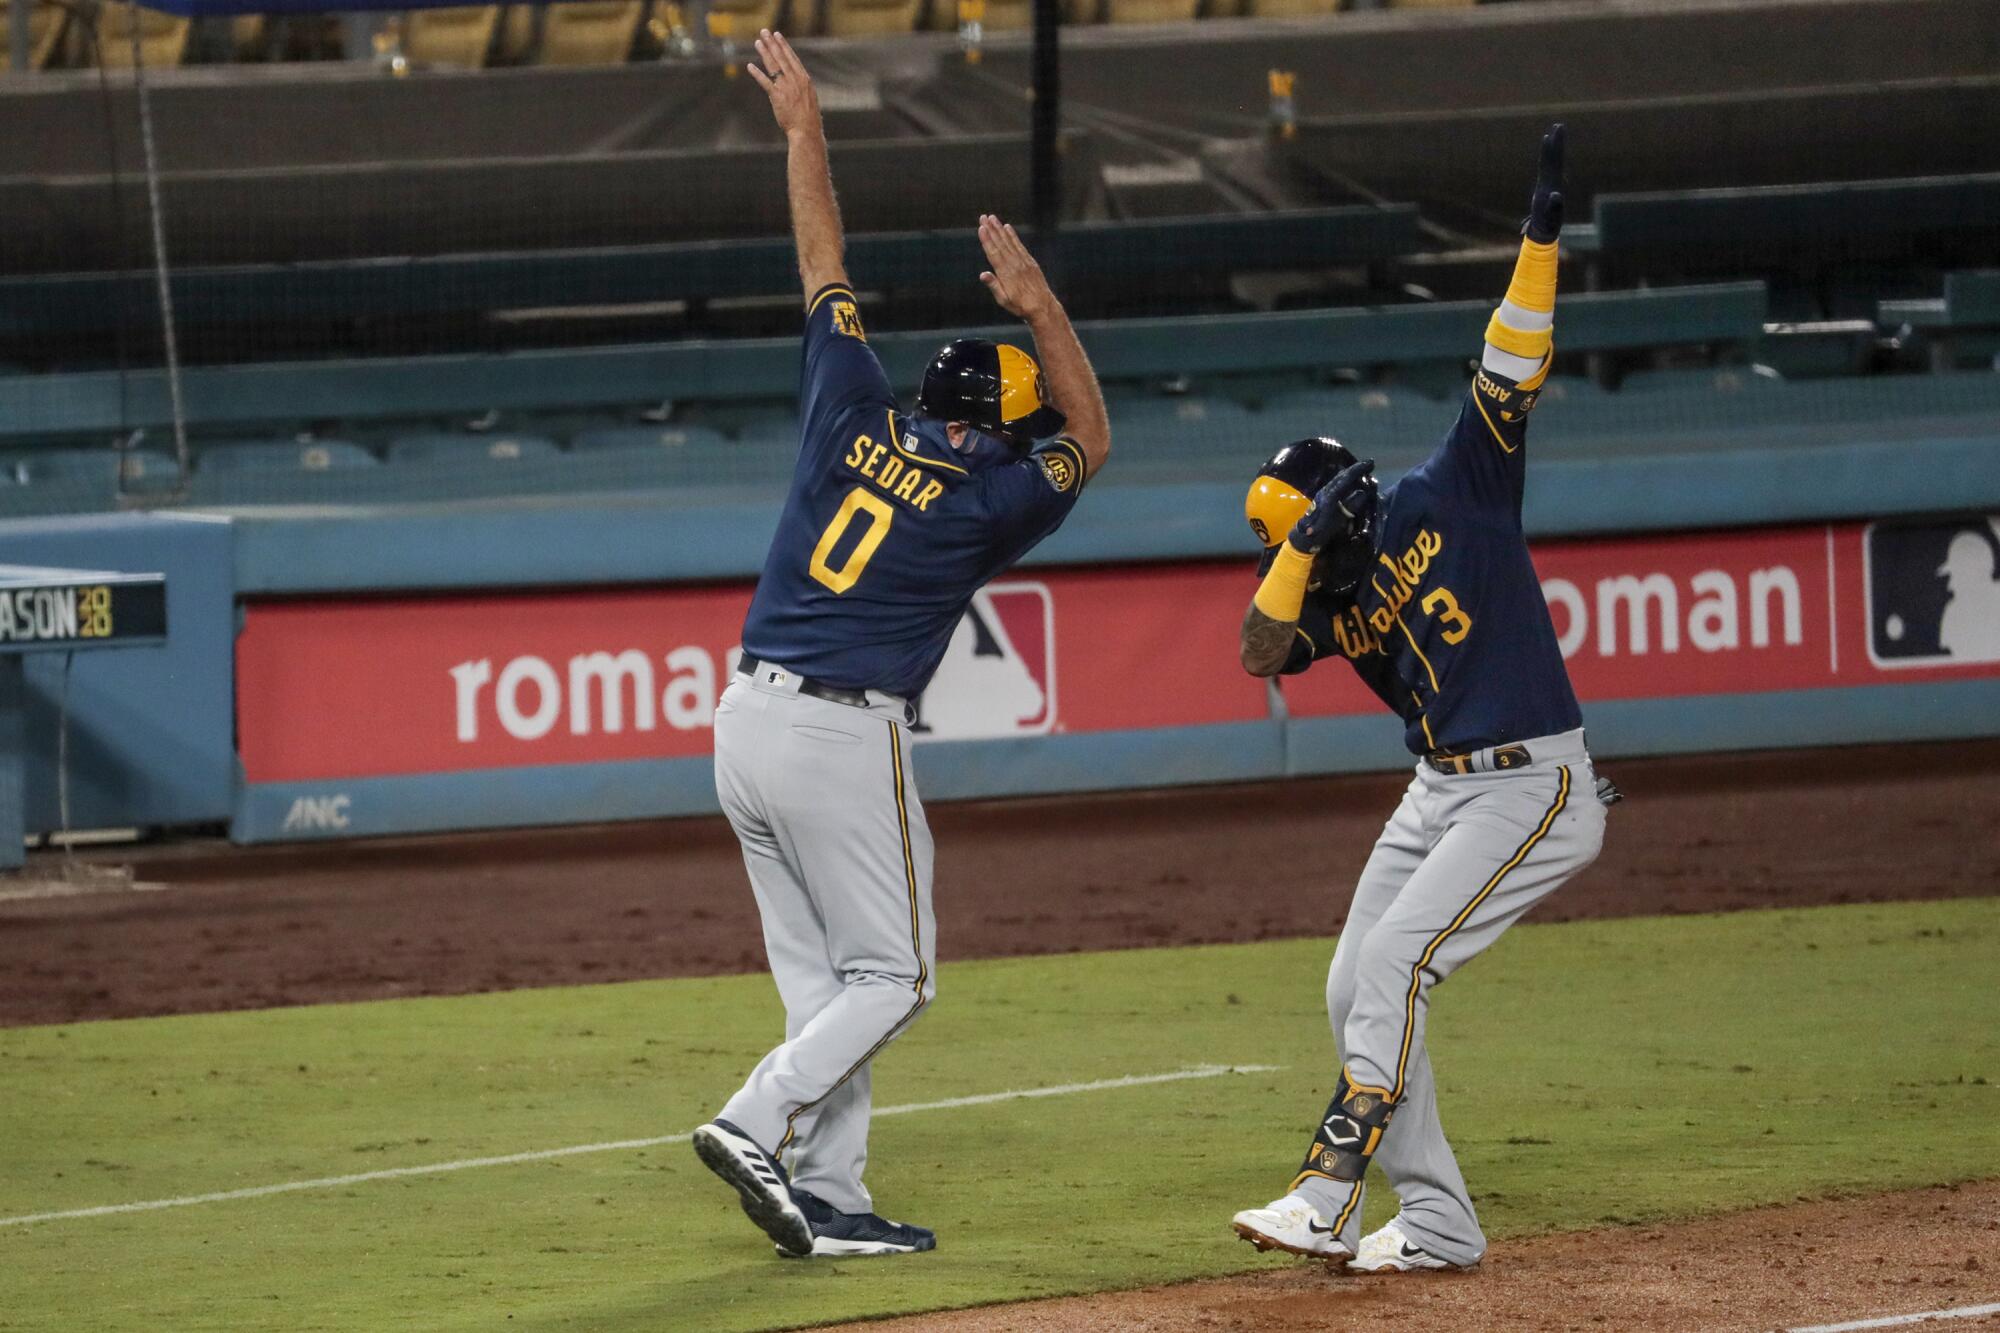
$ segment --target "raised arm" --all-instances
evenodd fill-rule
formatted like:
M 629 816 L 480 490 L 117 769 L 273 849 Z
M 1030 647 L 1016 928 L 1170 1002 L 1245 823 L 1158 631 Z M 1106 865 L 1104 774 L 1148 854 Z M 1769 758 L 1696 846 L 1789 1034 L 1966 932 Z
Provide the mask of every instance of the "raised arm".
M 1537 177 L 1517 263 L 1505 298 L 1489 322 L 1481 368 L 1525 392 L 1540 388 L 1552 358 L 1553 315 L 1557 278 L 1558 239 L 1563 220 L 1564 204 L 1562 192 L 1566 127 L 1556 123 L 1542 139 Z
M 769 97 L 775 119 L 787 137 L 788 198 L 805 300 L 809 301 L 831 285 L 847 286 L 842 225 L 831 176 L 827 145 L 816 90 L 799 57 L 781 33 L 762 29 L 754 45 L 763 66 L 749 64 L 750 74 Z
M 1027 322 L 1032 333 L 1052 404 L 1067 417 L 1064 434 L 1074 441 L 1084 456 L 1087 477 L 1104 465 L 1111 448 L 1108 415 L 1097 377 L 1068 317 L 1041 270 L 1013 227 L 992 215 L 980 217 L 979 238 L 991 268 L 980 276 L 1002 308 Z

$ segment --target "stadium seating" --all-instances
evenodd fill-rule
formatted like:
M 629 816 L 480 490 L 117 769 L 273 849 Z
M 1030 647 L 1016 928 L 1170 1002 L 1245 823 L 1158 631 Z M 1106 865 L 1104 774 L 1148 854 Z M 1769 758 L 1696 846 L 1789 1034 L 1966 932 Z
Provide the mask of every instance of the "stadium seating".
M 379 461 L 374 454 L 354 443 L 336 439 L 215 441 L 205 444 L 196 455 L 196 468 L 203 472 L 248 470 L 315 473 L 347 468 L 378 466 Z
M 794 415 L 787 414 L 755 417 L 745 422 L 737 432 L 738 446 L 745 449 L 772 449 L 797 450 L 800 442 L 800 423 Z
M 1245 0 L 1242 14 L 1247 17 L 1260 18 L 1292 18 L 1315 17 L 1333 13 L 1342 7 L 1343 0 Z
M 796 336 L 447 356 L 189 367 L 181 376 L 188 419 L 199 431 L 347 419 L 363 412 L 376 419 L 448 419 L 459 414 L 613 408 L 680 398 L 710 401 L 787 400 L 797 391 Z M 1493 305 L 1487 300 L 1360 309 L 1083 322 L 1081 329 L 1100 374 L 1109 380 L 1310 372 L 1440 361 L 1462 363 L 1478 346 Z M 1563 304 L 1564 349 L 1571 352 L 1690 345 L 1740 345 L 1761 337 L 1765 293 L 1761 283 L 1577 294 Z M 96 371 L 0 379 L 0 440 L 160 426 L 170 420 L 164 375 L 151 369 L 130 374 Z M 894 384 L 913 386 L 943 335 L 927 331 L 876 333 L 871 340 Z M 1006 339 L 1020 336 L 1017 326 L 958 331 Z
M 177 66 L 185 59 L 192 29 L 192 21 L 116 0 L 108 0 L 99 11 L 96 28 L 97 38 L 94 48 L 96 58 L 107 68 L 130 68 L 133 63 L 132 36 L 136 26 L 139 39 L 139 59 L 148 69 Z M 88 49 L 83 54 L 87 60 L 92 52 Z
M 502 13 L 499 5 L 476 6 L 414 9 L 406 12 L 400 22 L 400 46 L 402 54 L 416 67 L 447 66 L 478 68 L 487 65 Z
M 916 27 L 926 0 L 823 0 L 824 16 L 820 30 L 828 35 L 844 37 L 863 37 L 912 31 Z
M 1882 330 L 1896 336 L 1913 335 L 1928 348 L 1931 368 L 1948 369 L 1970 356 L 1992 366 L 2000 354 L 2000 287 L 2000 269 L 1954 272 L 1945 276 L 1943 296 L 1935 299 L 1883 300 L 1878 305 L 1877 322 Z
M 518 460 L 554 457 L 560 452 L 555 442 L 540 436 L 504 434 L 489 436 L 435 433 L 400 436 L 388 444 L 387 457 L 391 463 L 431 463 L 463 465 L 484 460 L 507 463 Z
M 1199 0 L 1105 0 L 1104 21 L 1113 24 L 1135 24 L 1169 22 L 1191 22 L 1196 18 Z
M 16 461 L 17 475 L 23 483 L 31 485 L 71 482 L 98 482 L 108 488 L 122 478 L 126 483 L 172 479 L 178 470 L 172 457 L 158 452 L 143 450 L 120 451 L 101 446 L 94 448 L 59 448 L 19 456 Z
M 1033 27 L 1033 0 L 931 0 L 924 25 L 931 30 L 949 31 L 957 29 L 963 21 L 977 19 L 984 32 L 1020 31 Z
M 1757 368 L 1641 369 L 1626 374 L 1619 384 L 1622 392 L 1710 392 L 1723 395 L 1746 392 L 1778 384 L 1782 380 L 1767 372 L 1761 374 Z
M 180 319 L 191 326 L 254 328 L 312 318 L 443 315 L 549 304 L 552 292 L 577 305 L 783 295 L 797 287 L 796 261 L 788 238 L 524 252 L 422 256 L 399 261 L 354 260 L 182 267 L 175 280 Z M 1414 208 L 1347 206 L 1282 212 L 1086 223 L 1064 232 L 1061 260 L 1093 285 L 1069 304 L 1082 315 L 1101 292 L 1154 291 L 1160 265 L 1195 281 L 1218 282 L 1230 273 L 1365 264 L 1410 253 L 1422 245 Z M 150 299 L 154 275 L 149 270 L 0 277 L 0 335 L 39 340 L 62 335 L 101 335 L 116 328 L 125 311 Z M 981 263 L 971 230 L 855 235 L 848 236 L 847 266 L 875 285 L 926 297 Z
M 1688 191 L 1598 194 L 1594 202 L 1594 228 L 1573 236 L 1566 229 L 1564 245 L 1611 260 L 1622 273 L 1649 262 L 1708 268 L 1783 259 L 1819 267 L 1859 258 L 1912 259 L 1940 254 L 1948 243 L 1989 249 L 2000 236 L 2000 173 Z
M 0 0 L 0 67 L 11 62 L 12 5 L 18 3 L 31 5 L 29 33 L 30 43 L 27 65 L 32 71 L 47 68 L 61 47 L 68 25 L 69 9 L 50 0 Z
M 545 65 L 599 65 L 623 63 L 630 55 L 646 9 L 645 0 L 570 0 L 544 7 L 543 29 L 536 61 Z M 526 7 L 517 5 L 510 8 L 518 10 Z
M 783 28 L 801 18 L 810 20 L 812 0 L 710 0 L 707 9 L 707 23 L 711 37 L 720 40 L 732 40 L 737 44 L 739 56 L 746 55 L 751 41 L 761 28 Z
M 572 438 L 570 446 L 573 452 L 636 451 L 686 451 L 692 453 L 733 447 L 720 431 L 697 424 L 655 426 L 631 426 L 596 428 L 580 432 Z

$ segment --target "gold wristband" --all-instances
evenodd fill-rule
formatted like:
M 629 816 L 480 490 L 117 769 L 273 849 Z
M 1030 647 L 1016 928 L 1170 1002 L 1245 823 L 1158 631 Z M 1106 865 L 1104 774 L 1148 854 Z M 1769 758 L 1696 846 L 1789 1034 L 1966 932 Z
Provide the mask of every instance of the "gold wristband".
M 1524 238 L 1506 299 L 1524 310 L 1543 312 L 1553 312 L 1557 281 L 1558 246 L 1555 242 L 1541 243 Z
M 1276 560 L 1264 578 L 1253 600 L 1256 609 L 1271 620 L 1294 623 L 1300 616 L 1315 557 L 1294 547 L 1287 540 L 1281 544 Z

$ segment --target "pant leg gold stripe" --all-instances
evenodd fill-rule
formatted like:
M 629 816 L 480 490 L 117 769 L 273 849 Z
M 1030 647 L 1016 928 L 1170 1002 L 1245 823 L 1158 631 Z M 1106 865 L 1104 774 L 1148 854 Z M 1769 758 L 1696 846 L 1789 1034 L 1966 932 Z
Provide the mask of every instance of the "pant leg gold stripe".
M 923 990 L 928 974 L 921 947 L 918 891 L 904 790 L 903 771 L 900 753 L 900 729 L 891 721 L 892 770 L 911 911 L 912 937 L 918 968 L 913 1006 L 882 1038 L 842 1074 L 826 1092 L 812 1101 L 801 1105 L 788 1115 L 785 1133 L 774 1154 L 781 1154 L 794 1137 L 796 1118 L 825 1101 L 878 1053 L 914 1018 L 924 1005 Z
M 1461 928 L 1471 915 L 1490 895 L 1508 873 L 1518 866 L 1544 837 L 1566 805 L 1571 783 L 1570 770 L 1566 765 L 1561 768 L 1558 795 L 1536 829 L 1507 861 L 1501 866 L 1446 928 L 1433 938 L 1412 970 L 1412 978 L 1406 1001 L 1406 1019 L 1391 1102 L 1399 1101 L 1404 1085 L 1414 1034 L 1415 1007 L 1421 988 L 1421 975 L 1443 943 Z
M 1348 1202 L 1343 1208 L 1333 1224 L 1336 1238 L 1345 1231 L 1350 1218 L 1362 1195 L 1361 1182 L 1357 1180 L 1353 1184 Z
M 913 947 L 918 965 L 918 975 L 915 988 L 920 997 L 928 975 L 921 948 L 918 881 L 915 871 L 905 792 L 903 769 L 900 751 L 900 728 L 891 721 L 892 762 L 911 917 Z

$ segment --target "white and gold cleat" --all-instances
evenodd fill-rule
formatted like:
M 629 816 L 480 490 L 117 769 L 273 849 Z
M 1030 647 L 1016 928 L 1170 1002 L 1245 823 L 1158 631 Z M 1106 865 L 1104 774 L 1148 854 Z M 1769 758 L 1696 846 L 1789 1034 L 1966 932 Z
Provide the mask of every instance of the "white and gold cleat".
M 1289 1194 L 1263 1207 L 1241 1211 L 1232 1218 L 1232 1228 L 1238 1236 L 1262 1251 L 1276 1250 L 1337 1264 L 1352 1257 L 1347 1247 L 1339 1242 L 1334 1228 L 1326 1223 L 1311 1204 L 1299 1194 Z
M 1362 1238 L 1356 1255 L 1346 1266 L 1350 1272 L 1374 1274 L 1426 1271 L 1461 1271 L 1478 1266 L 1456 1264 L 1433 1255 L 1413 1243 L 1393 1218 L 1378 1230 Z

